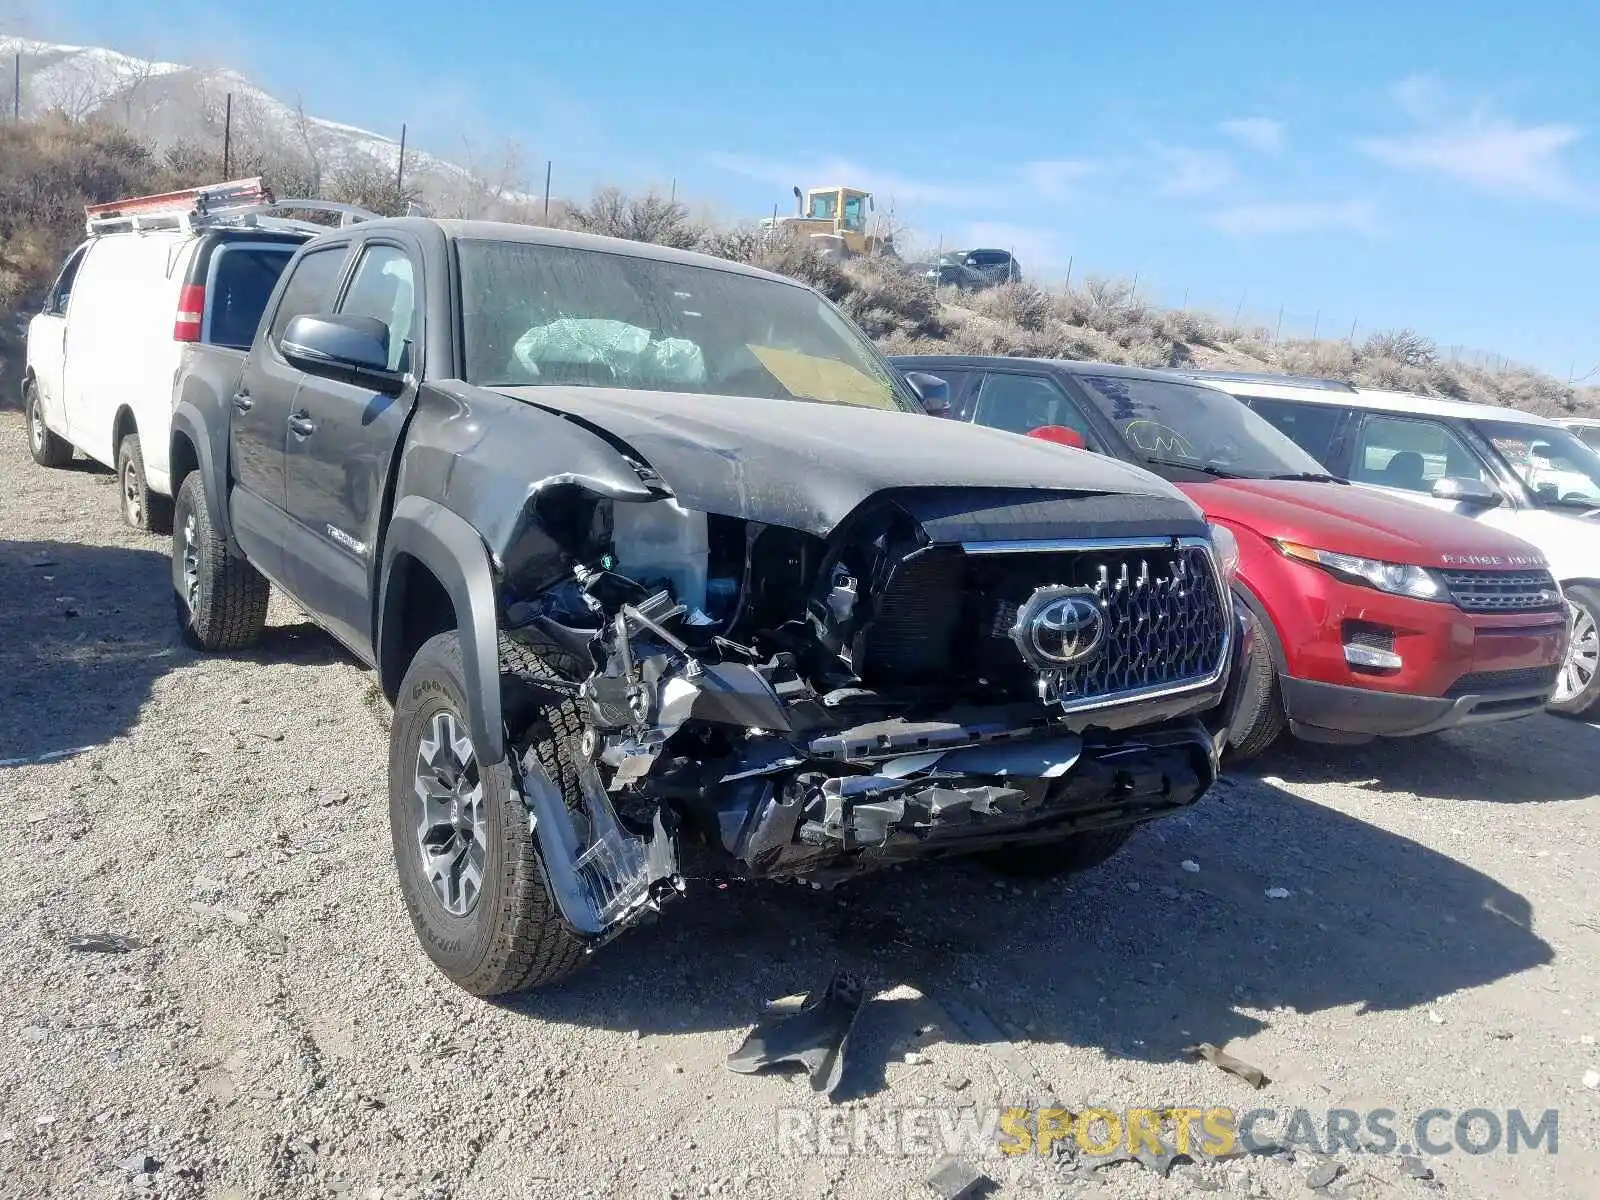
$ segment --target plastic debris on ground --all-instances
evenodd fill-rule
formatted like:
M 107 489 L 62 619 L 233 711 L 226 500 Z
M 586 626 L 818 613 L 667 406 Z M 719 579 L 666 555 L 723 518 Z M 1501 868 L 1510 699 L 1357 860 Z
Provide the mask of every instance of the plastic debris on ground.
M 144 947 L 145 942 L 130 936 L 102 932 L 74 935 L 68 938 L 66 945 L 71 950 L 79 952 L 112 953 L 126 953 Z
M 814 1091 L 824 1092 L 832 1100 L 843 1078 L 850 1035 L 864 1002 L 865 988 L 861 980 L 845 973 L 837 973 L 822 987 L 810 993 L 797 1011 L 772 1013 L 763 1018 L 725 1062 L 729 1071 L 751 1075 L 777 1064 L 795 1062 L 807 1068 Z
M 925 1179 L 927 1186 L 943 1200 L 970 1200 L 974 1197 L 986 1195 L 995 1188 L 994 1182 L 962 1159 L 952 1156 L 941 1159 Z
M 1258 1090 L 1263 1088 L 1271 1081 L 1260 1069 L 1233 1056 L 1211 1043 L 1201 1043 L 1183 1049 L 1183 1053 L 1205 1060 L 1220 1069 L 1239 1078 Z

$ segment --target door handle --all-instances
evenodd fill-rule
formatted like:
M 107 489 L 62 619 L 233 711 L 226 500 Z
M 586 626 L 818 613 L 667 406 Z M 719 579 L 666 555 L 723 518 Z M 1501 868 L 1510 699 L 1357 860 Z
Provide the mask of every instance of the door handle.
M 253 408 L 254 402 L 247 391 L 241 390 L 233 394 L 232 402 L 237 411 L 241 413 L 247 413 Z
M 288 419 L 288 426 L 291 432 L 302 438 L 308 437 L 316 430 L 316 423 L 303 413 L 293 413 Z

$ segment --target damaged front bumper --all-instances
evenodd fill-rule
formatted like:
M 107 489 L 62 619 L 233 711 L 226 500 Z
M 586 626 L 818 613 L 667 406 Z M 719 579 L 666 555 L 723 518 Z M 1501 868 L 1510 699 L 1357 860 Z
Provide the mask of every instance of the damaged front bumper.
M 530 751 L 514 760 L 553 899 L 571 929 L 599 944 L 685 887 L 679 842 L 690 836 L 710 846 L 718 877 L 790 879 L 822 887 L 897 863 L 1052 841 L 1156 819 L 1195 804 L 1217 779 L 1221 755 L 1240 705 L 1251 628 L 1235 602 L 1228 668 L 1207 687 L 1120 708 L 1103 724 L 1051 715 L 1041 706 L 973 710 L 934 720 L 893 717 L 848 724 L 829 711 L 829 701 L 771 665 L 701 662 L 666 630 L 660 609 L 627 606 L 616 628 L 624 671 L 609 689 L 599 675 L 572 690 L 589 704 L 598 730 L 581 763 L 583 811 L 576 811 Z M 674 753 L 678 738 L 697 724 L 716 726 L 726 751 L 719 760 Z

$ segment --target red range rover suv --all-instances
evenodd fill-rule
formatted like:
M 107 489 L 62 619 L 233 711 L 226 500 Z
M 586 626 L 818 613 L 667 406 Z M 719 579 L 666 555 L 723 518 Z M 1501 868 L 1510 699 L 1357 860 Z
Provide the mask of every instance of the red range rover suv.
M 899 356 L 892 360 L 930 398 L 940 392 L 929 375 L 948 384 L 948 408 L 930 406 L 937 414 L 1054 440 L 1136 463 L 1178 484 L 1211 520 L 1232 531 L 1240 546 L 1239 592 L 1257 621 L 1251 686 L 1231 738 L 1236 760 L 1258 755 L 1287 727 L 1297 737 L 1322 742 L 1358 742 L 1381 736 L 1407 736 L 1538 713 L 1554 690 L 1568 635 L 1563 596 L 1540 551 L 1520 539 L 1471 520 L 1350 486 L 1336 478 L 1262 417 L 1219 388 L 1165 373 L 1094 363 L 957 356 Z

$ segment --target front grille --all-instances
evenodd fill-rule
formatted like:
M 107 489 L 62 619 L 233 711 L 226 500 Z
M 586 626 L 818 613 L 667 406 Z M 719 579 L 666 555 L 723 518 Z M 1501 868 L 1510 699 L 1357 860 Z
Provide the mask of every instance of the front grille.
M 1498 692 L 1525 691 L 1553 691 L 1561 668 L 1557 665 L 1549 667 L 1528 668 L 1470 673 L 1459 678 L 1444 694 L 1445 698 L 1453 699 L 1469 695 Z
M 1551 574 L 1546 571 L 1444 571 L 1443 576 L 1458 607 L 1467 612 L 1513 612 L 1547 610 L 1559 610 L 1561 606 L 1560 592 Z
M 1019 610 L 1039 588 L 1056 585 L 1092 591 L 1106 621 L 1099 651 L 1085 663 L 1051 670 L 1052 687 L 1063 706 L 1080 707 L 1123 695 L 1178 688 L 1199 683 L 1220 672 L 1231 615 L 1205 547 L 1194 544 L 1159 548 L 1058 550 L 970 555 L 953 546 L 934 547 L 900 564 L 886 583 L 855 659 L 868 682 L 966 681 L 990 693 L 1012 698 L 1037 696 L 1040 672 L 1025 660 L 1010 634 Z

